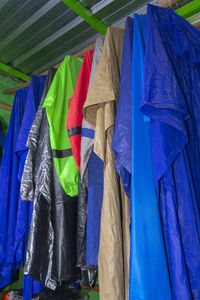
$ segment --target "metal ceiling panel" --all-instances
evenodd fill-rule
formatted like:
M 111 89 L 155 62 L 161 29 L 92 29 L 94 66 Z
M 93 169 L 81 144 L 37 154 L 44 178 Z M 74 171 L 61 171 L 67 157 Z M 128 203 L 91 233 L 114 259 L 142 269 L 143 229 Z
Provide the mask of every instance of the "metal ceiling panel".
M 80 50 L 88 45 L 95 40 L 98 35 L 96 31 L 85 22 L 82 18 L 78 16 L 61 1 L 57 0 L 0 0 L 0 61 L 13 67 L 24 73 L 31 74 L 38 74 L 53 65 L 61 61 L 66 54 L 72 54 Z M 96 18 L 107 26 L 112 25 L 120 25 L 124 22 L 126 17 L 136 11 L 141 11 L 146 4 L 152 1 L 144 0 L 79 0 L 79 2 L 93 14 Z M 153 0 L 154 3 L 160 1 Z

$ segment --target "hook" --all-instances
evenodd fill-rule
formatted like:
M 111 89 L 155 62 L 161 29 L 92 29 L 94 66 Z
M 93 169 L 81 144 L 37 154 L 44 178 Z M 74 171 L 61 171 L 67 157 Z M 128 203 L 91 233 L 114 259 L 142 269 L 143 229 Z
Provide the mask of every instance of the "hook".
M 168 0 L 168 1 L 170 8 L 172 7 L 171 2 L 171 0 Z

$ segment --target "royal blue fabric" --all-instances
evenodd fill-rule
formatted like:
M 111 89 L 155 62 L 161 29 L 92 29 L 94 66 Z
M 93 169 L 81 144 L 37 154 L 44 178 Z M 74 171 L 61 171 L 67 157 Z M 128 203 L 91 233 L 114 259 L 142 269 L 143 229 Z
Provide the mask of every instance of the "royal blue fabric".
M 99 244 L 100 240 L 100 233 L 101 213 L 103 197 L 103 190 L 104 182 L 103 184 L 104 172 L 104 164 L 102 160 L 92 151 L 88 164 L 88 206 L 87 223 L 86 258 L 86 263 L 92 265 L 98 265 Z
M 140 111 L 140 107 L 142 98 L 143 76 L 144 66 L 144 58 L 146 39 L 146 15 L 134 15 L 133 43 L 132 62 L 132 186 L 131 209 L 131 242 L 130 265 L 130 279 L 129 300 L 139 299 L 144 300 L 168 300 L 172 299 L 171 295 L 170 280 L 167 266 L 167 262 L 163 238 L 159 212 L 159 207 L 156 196 L 156 187 L 154 182 L 150 130 L 151 123 L 145 121 L 144 116 Z
M 6 142 L 4 150 L 4 154 L 2 160 L 0 172 L 0 211 L 0 288 L 6 285 L 12 281 L 12 275 L 21 265 L 21 261 L 16 260 L 14 256 L 14 241 L 15 231 L 17 216 L 18 206 L 19 192 L 20 184 L 17 178 L 19 167 L 19 157 L 15 153 L 15 147 L 20 129 L 23 116 L 27 99 L 28 89 L 26 88 L 16 92 L 7 135 Z
M 19 158 L 20 164 L 19 163 L 18 178 L 19 182 L 21 182 L 25 162 L 28 151 L 26 144 L 30 130 L 34 120 L 42 95 L 46 80 L 46 76 L 32 76 L 27 99 L 26 105 L 22 122 L 16 145 L 15 151 Z M 24 250 L 26 246 L 27 239 L 32 215 L 33 206 L 32 202 L 26 202 L 21 200 L 21 195 L 19 195 L 19 204 L 15 234 L 15 252 L 18 258 L 23 259 Z M 44 288 L 42 284 L 25 275 L 24 280 L 23 299 L 27 300 L 31 299 L 34 294 L 40 291 Z
M 152 119 L 151 131 L 152 139 L 152 149 L 155 177 L 158 193 L 163 230 L 165 238 L 173 292 L 173 299 L 180 300 L 200 299 L 200 179 L 200 84 L 200 32 L 171 10 L 156 7 L 149 5 L 147 15 L 147 45 L 145 57 L 144 84 L 143 98 L 141 110 Z
M 89 138 L 94 139 L 95 131 L 92 129 L 86 128 L 82 128 L 81 133 L 82 136 L 85 137 Z
M 130 197 L 131 184 L 132 162 L 132 134 L 132 113 L 131 108 L 132 104 L 132 51 L 133 29 L 133 18 L 128 17 L 126 21 L 124 36 L 123 50 L 122 57 L 121 74 L 120 89 L 120 93 L 116 118 L 114 132 L 113 134 L 111 148 L 116 158 L 116 170 L 122 180 L 126 194 Z

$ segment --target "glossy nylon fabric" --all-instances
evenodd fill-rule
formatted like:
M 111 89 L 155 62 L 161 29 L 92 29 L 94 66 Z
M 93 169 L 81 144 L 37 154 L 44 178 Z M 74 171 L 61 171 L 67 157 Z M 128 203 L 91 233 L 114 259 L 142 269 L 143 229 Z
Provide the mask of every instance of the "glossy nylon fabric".
M 15 147 L 20 129 L 21 124 L 23 117 L 26 102 L 28 93 L 28 88 L 26 88 L 16 92 L 11 115 L 5 146 L 4 150 L 4 154 L 2 160 L 0 172 L 0 208 L 1 206 L 0 215 L 0 287 L 1 288 L 8 284 L 12 281 L 12 274 L 16 272 L 16 270 L 20 268 L 21 264 L 21 260 L 16 262 L 14 252 L 14 246 L 15 230 L 18 211 L 18 206 L 20 182 L 17 179 L 19 167 L 19 158 L 15 152 Z
M 143 115 L 140 111 L 140 106 L 142 98 L 143 77 L 144 67 L 144 58 L 146 39 L 146 15 L 140 15 L 134 14 L 133 42 L 132 63 L 132 155 L 132 180 L 131 215 L 131 243 L 130 266 L 130 272 L 129 299 L 160 300 L 172 299 L 170 285 L 168 270 L 159 212 L 159 207 L 156 195 L 156 188 L 154 182 L 151 143 L 150 122 L 146 122 Z
M 115 163 L 117 172 L 122 179 L 125 191 L 130 198 L 131 183 L 132 163 L 132 138 L 131 134 L 132 130 L 132 113 L 131 109 L 132 103 L 132 51 L 133 29 L 133 18 L 128 17 L 126 21 L 124 37 L 123 51 L 122 58 L 122 65 L 120 85 L 120 93 L 117 112 L 116 116 L 115 125 L 111 146 L 116 158 L 116 162 Z
M 51 149 L 61 151 L 71 149 L 70 141 L 69 140 L 69 136 L 66 130 L 66 119 L 68 111 L 68 103 L 73 94 L 79 73 L 82 64 L 82 60 L 83 59 L 71 56 L 66 56 L 64 60 L 57 71 L 51 86 L 44 102 L 43 107 L 46 108 L 47 115 L 50 129 L 50 133 Z M 59 180 L 64 190 L 69 196 L 73 197 L 78 195 L 78 169 L 75 162 L 73 155 L 66 156 L 66 157 L 59 158 L 54 156 L 54 161 Z
M 120 211 L 120 202 L 119 179 L 115 171 L 115 161 L 114 156 L 111 150 L 111 144 L 116 110 L 119 94 L 120 83 L 121 61 L 122 50 L 123 44 L 124 30 L 112 27 L 109 27 L 107 31 L 100 60 L 93 78 L 83 110 L 84 118 L 95 128 L 94 151 L 104 162 L 104 190 L 101 219 L 101 227 L 100 246 L 98 263 L 100 290 L 100 299 L 117 299 L 124 300 L 124 275 L 122 235 L 122 231 Z
M 89 84 L 94 50 L 91 50 L 86 53 L 84 57 L 82 65 L 79 73 L 74 92 L 69 102 L 69 108 L 67 116 L 66 125 L 68 132 L 71 146 L 73 155 L 77 166 L 80 173 L 80 166 L 81 144 L 81 130 L 83 118 L 82 109 L 87 96 L 88 86 Z
M 181 17 L 175 14 L 172 10 L 149 6 L 147 12 L 147 45 L 145 57 L 144 84 L 142 111 L 152 118 L 151 131 L 155 180 L 158 187 L 158 197 L 160 208 L 162 224 L 166 245 L 172 285 L 173 299 L 181 300 L 200 299 L 200 222 L 199 207 L 200 183 L 199 179 L 200 153 L 200 105 L 199 98 L 200 90 L 199 86 L 200 78 L 200 32 Z

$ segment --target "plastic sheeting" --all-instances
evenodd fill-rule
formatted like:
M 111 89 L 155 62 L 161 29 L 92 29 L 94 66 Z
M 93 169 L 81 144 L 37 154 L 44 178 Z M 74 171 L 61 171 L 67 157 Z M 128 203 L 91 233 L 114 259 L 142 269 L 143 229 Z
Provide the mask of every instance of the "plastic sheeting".
M 142 111 L 152 118 L 151 132 L 152 140 L 152 149 L 155 178 L 158 189 L 158 197 L 170 271 L 173 295 L 173 299 L 179 300 L 200 299 L 200 216 L 199 212 L 200 194 L 200 150 L 200 103 L 199 99 L 200 91 L 200 32 L 171 10 L 159 8 L 149 5 L 147 12 L 147 45 L 145 58 L 144 85 Z
M 153 176 L 152 153 L 151 147 L 150 122 L 145 121 L 143 115 L 139 110 L 142 98 L 143 77 L 144 63 L 144 56 L 146 40 L 146 16 L 138 15 L 134 15 L 133 47 L 132 66 L 132 95 L 133 99 L 132 108 L 132 162 L 132 188 L 131 211 L 131 247 L 130 270 L 130 288 L 129 299 L 158 300 L 162 300 L 171 299 L 170 281 L 168 271 L 159 213 L 159 208 L 156 196 L 156 189 Z

